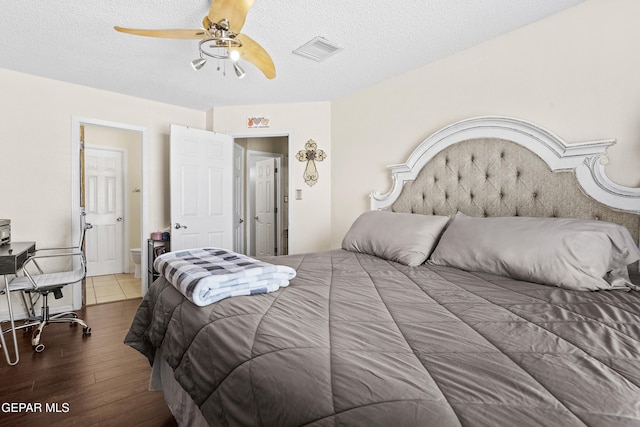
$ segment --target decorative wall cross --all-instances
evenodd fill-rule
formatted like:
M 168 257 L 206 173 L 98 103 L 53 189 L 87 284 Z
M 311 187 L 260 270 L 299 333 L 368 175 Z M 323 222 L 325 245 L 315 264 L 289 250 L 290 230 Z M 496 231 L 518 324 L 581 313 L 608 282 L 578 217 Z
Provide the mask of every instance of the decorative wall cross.
M 296 155 L 297 159 L 302 162 L 306 161 L 307 163 L 303 176 L 305 181 L 309 186 L 313 186 L 318 181 L 318 173 L 315 162 L 324 160 L 328 155 L 322 150 L 318 150 L 316 142 L 311 139 L 305 144 L 305 150 L 299 151 Z

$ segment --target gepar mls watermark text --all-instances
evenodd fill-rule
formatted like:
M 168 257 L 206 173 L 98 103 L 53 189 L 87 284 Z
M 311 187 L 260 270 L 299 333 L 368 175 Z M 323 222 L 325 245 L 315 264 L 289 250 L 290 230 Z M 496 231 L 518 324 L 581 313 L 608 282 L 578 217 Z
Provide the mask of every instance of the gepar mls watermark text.
M 70 406 L 68 402 L 44 402 L 46 403 L 38 402 L 3 402 L 0 406 L 0 413 L 43 413 L 41 412 L 49 413 L 68 413 L 70 410 Z

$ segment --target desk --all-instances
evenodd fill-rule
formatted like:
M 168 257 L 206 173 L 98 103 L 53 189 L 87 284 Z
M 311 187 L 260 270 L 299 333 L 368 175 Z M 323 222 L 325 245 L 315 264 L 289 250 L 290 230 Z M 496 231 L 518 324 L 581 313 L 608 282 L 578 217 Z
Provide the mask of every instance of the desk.
M 0 287 L 0 289 L 5 289 L 8 285 L 9 280 L 6 276 L 11 275 L 16 275 L 23 265 L 26 260 L 35 253 L 35 242 L 12 242 L 9 244 L 0 246 L 0 276 L 4 276 L 4 288 Z M 24 306 L 30 316 L 35 316 L 35 312 L 32 303 L 30 310 L 23 293 L 21 294 Z
M 0 246 L 0 275 L 15 274 L 19 271 L 26 259 L 35 252 L 35 242 L 12 242 L 9 244 Z
M 0 276 L 4 276 L 4 286 L 0 290 L 4 290 L 7 298 L 7 305 L 9 310 L 11 327 L 6 330 L 0 330 L 0 345 L 4 352 L 8 365 L 14 365 L 18 363 L 19 357 L 15 323 L 14 321 L 9 288 L 9 281 L 6 275 L 15 275 L 22 267 L 27 258 L 35 253 L 35 242 L 13 242 L 9 244 L 0 246 Z M 12 361 L 4 338 L 4 333 L 11 331 L 14 344 L 15 361 Z M 23 302 L 27 309 L 26 301 L 22 293 Z

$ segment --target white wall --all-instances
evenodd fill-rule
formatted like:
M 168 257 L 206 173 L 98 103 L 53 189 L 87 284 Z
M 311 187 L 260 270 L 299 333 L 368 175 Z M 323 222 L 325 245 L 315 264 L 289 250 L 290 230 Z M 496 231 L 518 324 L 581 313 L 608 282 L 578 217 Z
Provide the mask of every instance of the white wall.
M 618 143 L 609 150 L 608 174 L 617 183 L 628 186 L 640 186 L 640 47 L 640 0 L 589 0 L 577 6 L 465 51 L 332 102 L 332 247 L 338 247 L 344 234 L 355 218 L 368 208 L 368 194 L 374 190 L 386 192 L 392 184 L 386 166 L 404 162 L 415 147 L 431 133 L 453 122 L 474 116 L 503 115 L 529 120 L 557 134 L 569 142 L 616 137 Z
M 0 217 L 12 220 L 12 241 L 36 241 L 39 247 L 66 246 L 71 243 L 71 172 L 72 157 L 76 154 L 71 152 L 72 117 L 89 118 L 144 127 L 148 130 L 149 150 L 149 187 L 150 198 L 149 225 L 152 230 L 165 227 L 169 222 L 168 195 L 168 147 L 170 124 L 174 123 L 204 129 L 207 113 L 173 106 L 1 69 L 2 94 L 0 101 L 0 180 Z M 61 300 L 56 300 L 51 306 L 70 305 L 70 292 Z M 0 300 L 0 318 L 6 311 L 6 303 Z
M 300 253 L 330 249 L 331 215 L 332 162 L 333 157 L 331 135 L 331 104 L 327 102 L 318 103 L 278 104 L 226 107 L 217 107 L 207 116 L 214 121 L 208 123 L 208 128 L 221 133 L 228 133 L 238 136 L 248 137 L 280 132 L 290 133 L 290 165 L 289 174 L 291 185 L 289 203 L 294 211 L 289 219 L 289 253 Z M 304 145 L 310 138 L 317 142 L 318 148 L 323 150 L 329 155 L 325 160 L 316 163 L 319 174 L 319 181 L 312 188 L 304 182 L 303 174 L 306 163 L 298 161 L 295 157 L 296 152 L 304 149 Z M 247 118 L 252 116 L 270 117 L 270 127 L 266 129 L 247 129 Z M 295 189 L 302 189 L 302 200 L 294 200 Z

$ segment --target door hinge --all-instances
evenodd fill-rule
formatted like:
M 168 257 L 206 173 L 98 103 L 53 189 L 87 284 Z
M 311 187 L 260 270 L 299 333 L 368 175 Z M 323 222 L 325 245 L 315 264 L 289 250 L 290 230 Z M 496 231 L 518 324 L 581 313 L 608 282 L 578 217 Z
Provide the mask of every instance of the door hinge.
M 274 209 L 274 213 L 278 213 L 278 209 L 276 206 Z
M 278 168 L 276 168 L 278 167 L 274 168 L 274 173 L 278 173 Z

